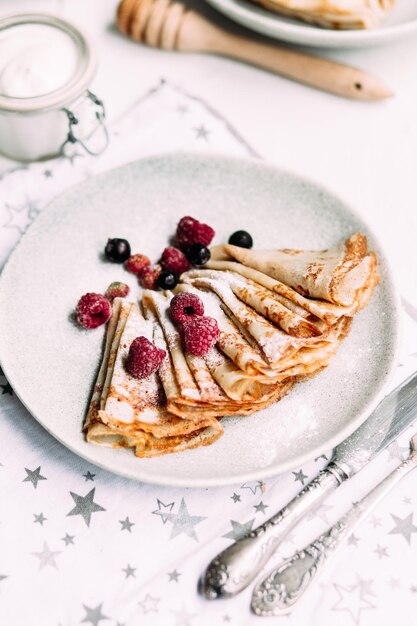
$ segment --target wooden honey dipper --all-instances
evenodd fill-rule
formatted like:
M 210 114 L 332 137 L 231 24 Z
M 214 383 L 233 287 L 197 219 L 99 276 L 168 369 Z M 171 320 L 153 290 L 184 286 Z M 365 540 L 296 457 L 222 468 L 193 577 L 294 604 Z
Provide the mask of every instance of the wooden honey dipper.
M 229 57 L 246 62 L 319 89 L 348 98 L 371 101 L 384 99 L 393 95 L 392 91 L 379 79 L 358 69 L 314 56 L 269 44 L 252 40 L 224 30 L 179 2 L 167 0 L 121 0 L 117 12 L 117 23 L 120 31 L 137 41 L 153 47 L 184 52 L 195 52 L 212 53 Z

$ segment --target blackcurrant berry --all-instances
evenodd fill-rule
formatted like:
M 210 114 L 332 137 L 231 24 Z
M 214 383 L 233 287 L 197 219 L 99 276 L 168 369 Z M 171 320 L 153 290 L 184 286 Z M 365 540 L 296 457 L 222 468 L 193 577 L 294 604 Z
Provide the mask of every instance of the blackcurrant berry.
M 113 238 L 108 240 L 105 249 L 105 256 L 109 261 L 120 264 L 124 262 L 129 258 L 131 254 L 131 250 L 129 242 L 125 239 L 119 238 Z
M 189 262 L 193 265 L 202 265 L 206 264 L 209 260 L 211 256 L 210 250 L 205 246 L 201 244 L 197 243 L 190 246 L 186 249 L 186 256 Z
M 251 235 L 247 231 L 241 230 L 233 233 L 230 237 L 228 243 L 235 246 L 250 249 L 253 245 L 253 240 Z
M 164 272 L 160 273 L 157 280 L 157 283 L 160 288 L 166 290 L 171 290 L 175 288 L 178 283 L 178 276 L 170 272 Z

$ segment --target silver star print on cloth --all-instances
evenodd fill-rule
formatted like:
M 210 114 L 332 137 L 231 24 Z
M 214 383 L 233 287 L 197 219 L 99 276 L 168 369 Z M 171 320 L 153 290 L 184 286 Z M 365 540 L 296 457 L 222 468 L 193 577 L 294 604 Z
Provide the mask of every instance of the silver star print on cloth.
M 58 551 L 51 551 L 45 541 L 44 543 L 42 551 L 33 553 L 37 557 L 39 558 L 39 569 L 43 569 L 44 567 L 49 566 L 56 568 L 58 568 L 55 558 L 61 553 Z
M 183 533 L 187 536 L 198 541 L 197 535 L 194 527 L 206 519 L 205 517 L 201 516 L 189 515 L 187 506 L 183 497 L 182 499 L 177 513 L 168 513 L 165 515 L 165 519 L 172 524 L 172 528 L 170 536 L 170 540 Z
M 32 470 L 25 468 L 27 475 L 23 482 L 31 482 L 35 489 L 36 489 L 40 480 L 46 480 L 46 477 L 42 476 L 40 472 L 41 468 L 40 465 L 36 470 Z
M 332 455 L 330 451 L 281 476 L 266 480 L 241 481 L 229 487 L 202 489 L 173 488 L 148 485 L 118 477 L 74 455 L 42 429 L 21 404 L 0 369 L 0 602 L 0 626 L 258 626 L 264 622 L 249 611 L 250 592 L 224 602 L 208 602 L 197 594 L 198 577 L 210 560 L 220 551 L 264 521 L 284 505 L 324 467 Z M 142 156 L 179 149 L 254 157 L 259 156 L 228 120 L 200 98 L 163 81 L 146 93 L 110 131 L 110 148 L 98 159 L 81 155 L 16 168 L 0 176 L 0 268 L 29 224 L 55 195 L 90 176 Z M 394 489 L 352 534 L 316 587 L 290 617 L 265 619 L 265 626 L 417 626 L 417 476 L 411 475 Z M 407 454 L 408 438 L 404 436 L 364 470 L 308 516 L 303 525 L 291 533 L 274 558 L 274 564 L 320 534 Z M 405 300 L 403 347 L 392 388 L 417 368 L 417 307 Z
M 68 516 L 75 515 L 80 515 L 84 520 L 87 526 L 89 526 L 91 521 L 91 517 L 94 512 L 105 511 L 106 509 L 94 502 L 95 487 L 85 496 L 81 496 L 72 492 L 71 491 L 71 495 L 76 505 L 68 514 Z

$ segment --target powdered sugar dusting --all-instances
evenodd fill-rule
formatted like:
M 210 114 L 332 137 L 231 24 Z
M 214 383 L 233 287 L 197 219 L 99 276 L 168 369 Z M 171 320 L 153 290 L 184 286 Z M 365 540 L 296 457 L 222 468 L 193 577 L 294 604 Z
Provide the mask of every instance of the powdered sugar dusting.
M 210 370 L 214 369 L 221 366 L 225 362 L 225 358 L 219 350 L 214 345 L 204 358 Z
M 369 412 L 383 388 L 396 355 L 398 310 L 392 280 L 384 257 L 366 226 L 338 198 L 309 182 L 258 163 L 177 154 L 138 162 L 86 182 L 56 199 L 39 217 L 26 235 L 2 275 L 0 286 L 0 338 L 2 365 L 15 388 L 32 412 L 54 435 L 84 457 L 111 470 L 140 480 L 179 485 L 204 485 L 241 482 L 263 477 L 294 467 L 326 450 L 351 432 Z M 381 269 L 381 282 L 369 306 L 356 316 L 350 336 L 342 343 L 329 368 L 306 382 L 298 384 L 276 405 L 246 418 L 224 418 L 225 435 L 213 446 L 153 459 L 138 459 L 129 451 L 105 449 L 86 444 L 80 429 L 100 358 L 104 329 L 83 332 L 69 323 L 68 317 L 82 293 L 94 291 L 103 293 L 111 282 L 121 280 L 129 285 L 132 299 L 139 298 L 142 292 L 135 277 L 112 264 L 101 262 L 100 253 L 110 235 L 129 238 L 133 250 L 142 250 L 153 259 L 158 259 L 181 216 L 185 213 L 184 207 L 203 222 L 213 225 L 217 233 L 214 243 L 226 242 L 230 234 L 242 226 L 252 234 L 256 247 L 321 249 L 332 246 L 358 229 L 368 235 L 371 247 L 377 251 Z M 28 325 L 20 303 L 31 299 L 32 324 Z M 55 323 L 49 327 L 45 325 L 44 310 Z M 30 270 L 23 272 L 27 259 L 31 259 Z M 43 333 L 30 332 L 33 327 L 43 328 Z M 47 261 L 54 257 L 54 267 Z M 74 240 L 78 251 L 74 256 Z M 305 406 L 313 410 L 307 415 Z
M 268 360 L 272 363 L 276 362 L 286 351 L 291 346 L 295 344 L 296 340 L 291 340 L 288 335 L 278 329 L 274 329 L 266 332 L 257 340 Z

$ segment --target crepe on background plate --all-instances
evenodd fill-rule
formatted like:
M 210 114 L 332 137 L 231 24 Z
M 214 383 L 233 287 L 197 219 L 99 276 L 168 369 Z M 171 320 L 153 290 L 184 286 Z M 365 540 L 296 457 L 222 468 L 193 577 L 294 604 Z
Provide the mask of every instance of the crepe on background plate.
M 216 319 L 220 333 L 219 340 L 204 357 L 196 357 L 185 351 L 178 329 L 171 320 L 169 310 L 172 293 L 146 290 L 143 295 L 142 311 L 136 303 L 115 298 L 112 318 L 109 322 L 103 358 L 84 426 L 88 442 L 114 447 L 131 447 L 139 457 L 155 456 L 211 444 L 223 434 L 220 418 L 229 415 L 249 415 L 281 399 L 296 382 L 325 368 L 350 328 L 353 315 L 368 302 L 378 281 L 377 260 L 374 253 L 368 253 L 366 236 L 356 232 L 344 242 L 330 249 L 319 251 L 291 250 L 250 250 L 226 244 L 212 248 L 212 260 L 203 268 L 195 268 L 183 274 L 175 293 L 194 292 L 203 301 L 205 314 Z M 168 354 L 158 371 L 146 379 L 135 379 L 126 372 L 125 364 L 131 343 L 137 336 L 144 336 Z
M 331 29 L 369 29 L 378 27 L 385 16 L 394 5 L 396 0 L 253 0 L 270 10 L 288 17 L 299 19 L 312 24 Z

